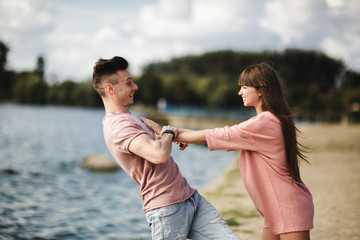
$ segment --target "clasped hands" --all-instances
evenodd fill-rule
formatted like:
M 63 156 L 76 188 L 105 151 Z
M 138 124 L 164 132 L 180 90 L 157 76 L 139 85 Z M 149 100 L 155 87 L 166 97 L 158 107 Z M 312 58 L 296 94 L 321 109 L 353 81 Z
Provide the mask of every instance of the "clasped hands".
M 141 120 L 150 128 L 155 132 L 158 138 L 162 138 L 161 137 L 164 131 L 168 130 L 172 130 L 175 134 L 174 140 L 175 139 L 179 133 L 179 129 L 175 127 L 173 127 L 169 125 L 161 127 L 158 123 L 145 117 L 141 117 Z M 176 144 L 179 144 L 179 150 L 183 150 L 187 148 L 188 146 L 188 144 L 187 143 L 177 142 L 175 141 Z

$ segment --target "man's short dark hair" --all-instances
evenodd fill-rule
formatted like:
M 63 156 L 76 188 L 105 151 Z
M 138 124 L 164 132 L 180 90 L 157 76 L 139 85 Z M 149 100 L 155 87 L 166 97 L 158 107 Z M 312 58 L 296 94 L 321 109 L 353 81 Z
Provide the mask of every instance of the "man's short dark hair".
M 116 84 L 116 82 L 111 82 L 112 78 L 105 78 L 108 76 L 114 75 L 117 71 L 122 70 L 126 70 L 128 67 L 128 62 L 124 58 L 117 56 L 112 57 L 114 58 L 108 59 L 104 59 L 100 58 L 95 64 L 93 68 L 93 86 L 96 91 L 102 96 L 104 96 L 104 87 L 105 83 L 109 82 L 113 84 Z M 110 81 L 106 81 L 105 79 L 106 79 L 110 80 Z

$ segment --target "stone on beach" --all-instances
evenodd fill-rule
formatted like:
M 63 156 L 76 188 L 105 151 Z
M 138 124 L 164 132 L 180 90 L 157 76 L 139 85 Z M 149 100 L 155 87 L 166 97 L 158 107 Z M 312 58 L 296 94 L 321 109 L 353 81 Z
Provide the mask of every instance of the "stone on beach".
M 118 165 L 114 162 L 111 158 L 104 154 L 100 154 L 98 155 L 86 155 L 83 159 L 82 164 L 84 168 L 92 170 L 101 171 L 115 171 L 119 169 Z
M 18 174 L 18 172 L 14 170 L 9 168 L 4 168 L 6 169 L 0 169 L 0 173 L 8 174 L 9 175 L 13 175 Z

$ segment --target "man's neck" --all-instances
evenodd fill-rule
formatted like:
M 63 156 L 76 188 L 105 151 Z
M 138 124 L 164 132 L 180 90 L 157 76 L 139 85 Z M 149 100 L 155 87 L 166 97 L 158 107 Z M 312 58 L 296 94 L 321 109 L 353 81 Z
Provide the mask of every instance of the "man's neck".
M 119 114 L 128 113 L 129 111 L 127 107 L 123 106 L 115 105 L 111 103 L 105 102 L 104 101 L 105 112 L 108 114 Z
M 122 114 L 127 113 L 130 111 L 126 108 L 127 109 L 120 109 L 122 110 L 116 109 L 107 109 L 105 108 L 106 115 L 107 114 Z

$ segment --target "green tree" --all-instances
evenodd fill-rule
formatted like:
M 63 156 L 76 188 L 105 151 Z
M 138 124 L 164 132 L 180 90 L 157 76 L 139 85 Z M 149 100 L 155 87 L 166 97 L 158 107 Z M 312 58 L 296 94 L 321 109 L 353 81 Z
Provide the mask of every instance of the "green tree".
M 7 56 L 9 49 L 6 44 L 1 41 L 0 42 L 0 100 L 8 100 L 12 98 L 12 83 L 13 73 L 7 70 L 6 68 L 7 60 Z
M 345 109 L 346 115 L 350 121 L 356 122 L 360 122 L 360 73 L 355 72 L 350 70 L 349 70 L 347 71 L 346 71 L 342 79 L 341 80 L 340 89 L 341 91 L 343 108 Z
M 33 72 L 22 72 L 15 75 L 14 95 L 13 96 L 15 101 L 21 103 L 46 104 L 46 100 L 47 84 L 41 79 L 39 75 Z
M 36 66 L 34 71 L 37 75 L 38 74 L 42 81 L 44 81 L 45 67 L 45 61 L 43 57 L 44 56 L 38 56 L 36 63 Z
M 73 94 L 76 84 L 76 83 L 70 80 L 65 80 L 65 81 L 61 83 L 58 87 L 58 100 L 61 105 L 73 105 L 75 104 Z
M 135 79 L 135 83 L 139 86 L 139 90 L 135 93 L 137 101 L 146 104 L 154 105 L 157 103 L 158 99 L 164 97 L 163 94 L 163 83 L 162 79 L 158 74 L 146 73 Z
M 144 73 L 149 73 L 157 75 L 164 79 L 164 86 L 166 86 L 167 100 L 174 103 L 181 104 L 185 104 L 189 96 L 193 96 L 192 104 L 204 104 L 210 106 L 221 106 L 236 107 L 241 106 L 237 93 L 239 86 L 237 86 L 237 80 L 241 72 L 248 66 L 265 61 L 273 64 L 285 84 L 290 102 L 301 109 L 301 114 L 312 119 L 326 118 L 332 119 L 330 112 L 336 110 L 336 114 L 340 115 L 341 107 L 341 98 L 334 98 L 338 85 L 338 80 L 345 68 L 344 63 L 339 60 L 333 59 L 320 52 L 296 49 L 288 49 L 282 52 L 273 51 L 253 52 L 237 52 L 230 50 L 218 51 L 205 53 L 197 56 L 193 55 L 176 58 L 171 59 L 169 62 L 160 62 L 150 64 L 144 68 Z M 332 104 L 333 108 L 328 107 L 329 100 Z M 169 80 L 167 76 L 176 76 Z M 325 116 L 324 112 L 328 112 L 329 117 Z M 207 99 L 201 102 L 200 98 Z M 168 92 L 172 92 L 171 96 Z

